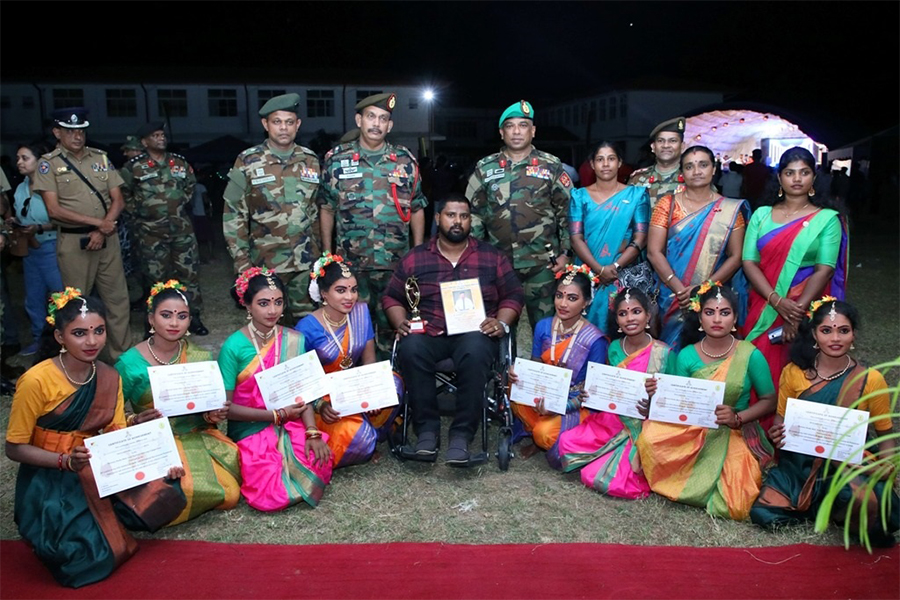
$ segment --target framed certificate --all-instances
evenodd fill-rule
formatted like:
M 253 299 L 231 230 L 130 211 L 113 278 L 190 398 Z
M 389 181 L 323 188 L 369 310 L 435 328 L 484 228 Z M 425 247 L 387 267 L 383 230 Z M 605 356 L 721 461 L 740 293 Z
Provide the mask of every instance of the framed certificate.
M 857 465 L 862 461 L 868 426 L 869 412 L 818 403 L 788 397 L 784 418 L 785 435 L 783 449 L 807 455 L 832 459 Z
M 86 439 L 85 446 L 91 452 L 90 464 L 101 498 L 166 476 L 170 467 L 183 467 L 168 419 L 160 418 L 137 425 Z
M 536 399 L 543 398 L 545 410 L 560 415 L 565 414 L 573 371 L 569 369 L 520 358 L 516 358 L 514 368 L 518 381 L 511 386 L 510 401 L 533 407 L 537 404 Z
M 209 411 L 222 408 L 226 401 L 226 394 L 221 373 L 216 362 L 212 361 L 199 362 L 148 367 L 148 374 L 155 408 L 168 417 Z
M 316 400 L 329 393 L 328 381 L 315 350 L 304 354 L 257 373 L 255 377 L 267 409 L 272 410 L 292 405 L 298 403 L 308 403 Z
M 588 362 L 587 371 L 584 388 L 588 395 L 583 403 L 584 407 L 592 409 L 640 419 L 645 419 L 638 411 L 636 406 L 638 401 L 647 397 L 644 381 L 649 377 L 646 373 L 619 368 L 592 362 Z
M 710 428 L 717 428 L 715 413 L 716 406 L 724 402 L 725 382 L 713 381 L 657 373 L 653 376 L 657 381 L 657 390 L 651 402 L 649 416 L 650 420 L 687 425 L 692 425 Z
M 332 373 L 328 376 L 330 380 L 329 384 L 331 391 L 330 397 L 332 408 L 342 416 L 346 416 L 397 405 L 399 401 L 394 381 L 391 364 L 388 360 Z
M 480 325 L 485 319 L 485 311 L 479 281 L 476 277 L 471 279 L 444 282 L 440 284 L 442 302 L 446 323 L 447 335 L 454 335 L 467 332 L 480 331 Z

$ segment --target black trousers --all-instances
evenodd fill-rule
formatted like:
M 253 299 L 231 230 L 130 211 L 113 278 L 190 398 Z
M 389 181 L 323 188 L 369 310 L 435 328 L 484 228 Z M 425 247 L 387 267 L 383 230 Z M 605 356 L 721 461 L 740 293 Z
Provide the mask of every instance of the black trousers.
M 476 331 L 452 336 L 430 336 L 426 334 L 411 334 L 401 339 L 398 352 L 399 364 L 411 404 L 413 425 L 417 435 L 426 432 L 440 433 L 440 420 L 435 381 L 435 366 L 442 360 L 452 358 L 458 377 L 458 386 L 455 415 L 449 431 L 450 437 L 464 436 L 470 443 L 476 434 L 481 418 L 484 390 L 491 373 L 491 369 L 498 352 L 498 340 Z

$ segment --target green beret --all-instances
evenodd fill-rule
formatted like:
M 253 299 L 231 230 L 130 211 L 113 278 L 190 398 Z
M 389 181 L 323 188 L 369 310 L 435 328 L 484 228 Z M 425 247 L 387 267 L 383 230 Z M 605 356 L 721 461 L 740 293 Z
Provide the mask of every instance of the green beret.
M 505 121 L 510 118 L 526 118 L 533 121 L 534 117 L 534 111 L 532 106 L 529 102 L 522 100 L 509 106 L 502 114 L 499 121 L 499 127 L 502 128 Z
M 124 144 L 119 148 L 122 152 L 131 150 L 140 151 L 144 151 L 144 148 L 141 142 L 139 137 L 135 135 L 131 135 L 126 137 Z
M 355 107 L 356 112 L 359 113 L 365 108 L 371 106 L 377 107 L 392 113 L 396 105 L 396 94 L 388 92 L 379 94 L 372 95 L 358 102 Z
M 137 135 L 138 139 L 142 139 L 150 136 L 157 131 L 164 131 L 165 127 L 164 122 L 156 122 L 152 123 L 149 123 L 143 126 L 138 130 Z
M 338 141 L 338 144 L 342 144 L 357 140 L 360 136 L 360 128 L 353 128 L 345 133 Z
M 260 109 L 258 113 L 260 117 L 265 118 L 277 111 L 286 111 L 299 115 L 300 96 L 295 93 L 291 93 L 273 97 L 268 100 Z
M 650 133 L 650 140 L 653 142 L 658 134 L 664 132 L 673 132 L 679 134 L 682 139 L 684 138 L 685 124 L 685 118 L 683 117 L 677 117 L 658 124 Z

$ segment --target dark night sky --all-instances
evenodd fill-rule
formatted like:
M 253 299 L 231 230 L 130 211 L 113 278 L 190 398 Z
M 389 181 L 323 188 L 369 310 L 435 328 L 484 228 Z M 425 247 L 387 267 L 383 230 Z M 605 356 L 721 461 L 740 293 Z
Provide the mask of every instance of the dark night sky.
M 196 3 L 176 2 L 92 4 L 112 8 L 113 18 L 135 22 L 127 36 L 94 17 L 59 22 L 63 39 L 76 39 L 80 30 L 92 46 L 112 42 L 104 56 L 79 66 L 68 64 L 58 45 L 21 45 L 18 36 L 26 12 L 51 4 L 2 2 L 2 77 L 54 79 L 64 72 L 76 80 L 112 69 L 120 79 L 167 78 L 189 81 L 207 78 L 267 79 L 275 75 L 281 80 L 323 79 L 351 83 L 361 80 L 442 84 L 441 102 L 449 105 L 502 107 L 522 97 L 539 105 L 632 80 L 701 82 L 721 88 L 734 98 L 767 102 L 831 121 L 861 136 L 898 123 L 899 3 L 895 2 L 720 2 L 507 2 L 402 2 L 336 3 L 292 2 Z M 90 3 L 64 5 L 82 12 Z M 22 61 L 26 47 L 35 60 Z M 138 22 L 149 25 L 141 32 Z

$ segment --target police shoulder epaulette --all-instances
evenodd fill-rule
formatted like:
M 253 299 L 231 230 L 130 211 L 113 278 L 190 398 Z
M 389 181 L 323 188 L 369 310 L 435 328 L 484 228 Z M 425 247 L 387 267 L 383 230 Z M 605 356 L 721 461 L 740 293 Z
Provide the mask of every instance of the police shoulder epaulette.
M 131 165 L 138 162 L 147 157 L 148 157 L 148 154 L 144 153 L 143 153 L 133 157 L 126 162 L 127 165 Z
M 59 155 L 60 155 L 61 151 L 59 147 L 55 148 L 51 151 L 41 156 L 45 159 L 50 159 Z
M 103 150 L 97 148 L 89 147 L 84 148 L 89 152 L 95 153 L 101 155 L 106 155 L 107 153 Z

